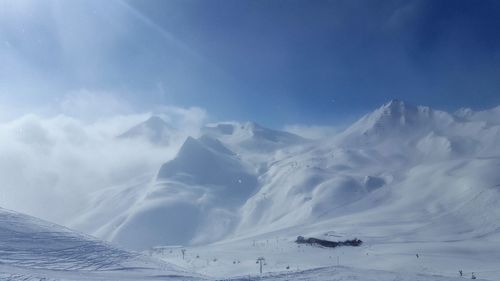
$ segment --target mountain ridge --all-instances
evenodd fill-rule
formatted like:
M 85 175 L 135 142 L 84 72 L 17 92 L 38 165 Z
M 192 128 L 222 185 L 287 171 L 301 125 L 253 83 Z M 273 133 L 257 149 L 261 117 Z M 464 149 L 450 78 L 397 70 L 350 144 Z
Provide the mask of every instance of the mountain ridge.
M 340 133 L 323 140 L 308 140 L 289 133 L 267 129 L 253 123 L 222 122 L 205 125 L 199 138 L 188 137 L 175 157 L 160 168 L 154 180 L 132 188 L 138 197 L 119 222 L 118 233 L 104 236 L 113 241 L 131 229 L 157 229 L 156 225 L 168 224 L 167 213 L 182 210 L 190 216 L 178 225 L 187 231 L 171 243 L 204 243 L 318 223 L 328 224 L 348 216 L 364 222 L 361 216 L 370 217 L 393 210 L 411 217 L 419 214 L 433 219 L 446 210 L 460 207 L 459 197 L 452 196 L 452 187 L 443 187 L 431 182 L 426 184 L 426 193 L 415 193 L 422 180 L 417 177 L 434 177 L 440 181 L 460 184 L 447 172 L 458 163 L 463 166 L 456 169 L 466 174 L 464 181 L 484 186 L 478 174 L 485 173 L 492 185 L 497 176 L 488 168 L 489 162 L 479 159 L 486 154 L 500 155 L 500 146 L 497 141 L 500 134 L 500 125 L 485 126 L 480 122 L 459 118 L 449 113 L 422 106 L 414 106 L 398 100 L 392 100 L 364 116 Z M 467 188 L 470 197 L 482 192 L 483 187 Z M 401 209 L 405 204 L 413 208 L 418 204 L 428 205 L 423 209 Z M 439 190 L 449 197 L 431 196 L 433 189 Z M 158 228 L 163 237 L 169 237 L 171 230 Z M 140 218 L 153 220 L 142 228 Z M 159 239 L 157 243 L 169 244 L 169 239 Z M 120 197 L 120 190 L 113 190 L 114 197 Z M 209 240 L 206 233 L 216 233 Z M 131 222 L 134 227 L 123 227 Z

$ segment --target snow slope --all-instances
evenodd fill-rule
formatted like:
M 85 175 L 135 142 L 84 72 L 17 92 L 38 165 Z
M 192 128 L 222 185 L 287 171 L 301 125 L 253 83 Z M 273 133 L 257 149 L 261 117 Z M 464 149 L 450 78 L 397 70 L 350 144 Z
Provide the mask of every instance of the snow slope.
M 241 159 L 216 139 L 205 135 L 197 139 L 188 137 L 180 149 L 176 157 L 162 166 L 153 181 L 146 175 L 127 185 L 110 188 L 95 195 L 92 204 L 72 226 L 82 230 L 133 249 L 142 250 L 159 245 L 186 244 L 216 241 L 233 229 L 236 222 L 234 213 L 257 189 L 257 177 L 253 167 Z
M 0 280 L 7 280 L 129 280 L 149 280 L 153 279 L 162 280 L 160 275 L 169 276 L 173 279 L 182 280 L 192 280 L 196 277 L 176 267 L 155 259 L 121 249 L 91 237 L 77 233 L 63 227 L 11 211 L 0 209 Z
M 195 185 L 213 186 L 217 193 L 224 197 L 229 205 L 235 200 L 239 203 L 244 202 L 255 189 L 257 182 L 256 177 L 250 167 L 246 167 L 244 162 L 239 159 L 236 154 L 224 146 L 219 140 L 204 135 L 198 139 L 194 139 L 189 136 L 181 148 L 176 158 L 164 164 L 160 169 L 158 173 L 158 180 L 169 179 Z

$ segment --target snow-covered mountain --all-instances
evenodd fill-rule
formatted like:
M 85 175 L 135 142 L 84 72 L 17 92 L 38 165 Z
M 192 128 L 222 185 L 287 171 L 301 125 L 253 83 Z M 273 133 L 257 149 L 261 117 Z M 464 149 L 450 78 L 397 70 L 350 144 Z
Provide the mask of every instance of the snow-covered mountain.
M 151 183 L 141 199 L 136 202 L 135 209 L 120 225 L 113 233 L 113 240 L 138 249 L 157 245 L 172 244 L 186 244 L 203 241 L 213 241 L 220 238 L 230 230 L 233 226 L 235 218 L 233 214 L 255 191 L 257 187 L 257 177 L 251 166 L 241 160 L 218 140 L 207 136 L 203 136 L 197 139 L 188 137 L 180 149 L 176 157 L 162 166 L 159 171 L 155 181 Z M 144 243 L 138 246 L 136 237 L 149 237 Z
M 472 243 L 494 243 L 493 249 L 500 249 L 500 218 L 496 204 L 500 199 L 498 167 L 500 163 L 500 124 L 494 120 L 498 110 L 475 112 L 464 110 L 453 114 L 423 106 L 414 106 L 394 99 L 363 117 L 338 135 L 322 140 L 308 140 L 289 133 L 264 128 L 253 123 L 225 122 L 205 125 L 199 138 L 187 138 L 175 158 L 165 163 L 156 175 L 135 184 L 111 188 L 96 195 L 93 205 L 80 220 L 87 222 L 89 217 L 109 218 L 91 226 L 80 224 L 81 229 L 133 249 L 145 249 L 155 245 L 199 245 L 192 249 L 204 253 L 213 253 L 215 247 L 224 247 L 228 252 L 243 251 L 252 241 L 280 237 L 289 242 L 299 235 L 322 236 L 326 234 L 341 238 L 362 238 L 377 255 L 384 255 L 382 245 L 390 245 L 393 252 L 387 253 L 385 262 L 373 260 L 371 256 L 358 256 L 359 252 L 351 252 L 352 266 L 358 266 L 353 260 L 362 259 L 373 268 L 388 270 L 417 270 L 410 263 L 396 260 L 402 252 L 440 251 L 449 253 L 446 258 L 462 264 L 466 256 L 455 252 Z M 293 261 L 293 246 L 286 257 L 275 257 L 283 262 Z M 478 255 L 485 247 L 467 250 L 470 255 Z M 470 263 L 480 268 L 490 268 L 493 264 Z M 211 274 L 211 267 L 204 267 L 198 271 Z M 216 246 L 201 246 L 218 240 Z M 446 270 L 455 271 L 452 265 L 446 264 Z
M 174 279 L 181 280 L 191 280 L 200 278 L 177 267 L 143 255 L 118 248 L 95 238 L 72 231 L 66 228 L 25 215 L 0 208 L 0 280 L 7 280 L 157 280 L 163 280 L 161 276 L 170 276 Z
M 218 140 L 208 136 L 204 135 L 198 139 L 188 137 L 178 153 L 176 158 L 166 163 L 160 168 L 157 178 L 160 181 L 164 179 L 182 182 L 193 185 L 197 185 L 212 186 L 214 191 L 218 193 L 229 203 L 236 199 L 240 203 L 245 201 L 255 190 L 257 183 L 257 178 L 252 168 L 247 165 L 233 152 L 227 148 Z
M 233 123 L 211 124 L 203 128 L 201 137 L 197 138 L 188 137 L 180 148 L 175 158 L 162 165 L 154 179 L 150 180 L 147 176 L 138 177 L 137 180 L 123 186 L 113 187 L 95 194 L 93 202 L 72 225 L 76 228 L 134 249 L 143 250 L 157 245 L 213 242 L 231 233 L 239 221 L 238 210 L 250 197 L 258 191 L 258 177 L 266 167 L 269 155 L 285 147 L 305 143 L 304 139 L 293 134 L 267 129 L 252 123 L 239 124 Z M 143 236 L 148 239 L 136 239 Z
M 168 145 L 170 141 L 171 135 L 174 130 L 174 128 L 164 121 L 161 117 L 153 115 L 149 118 L 143 122 L 131 128 L 125 132 L 119 135 L 118 138 L 126 139 L 131 138 L 141 138 L 147 140 L 153 144 L 162 145 Z
M 256 195 L 249 199 L 242 209 L 241 228 L 248 231 L 258 225 L 260 230 L 265 226 L 275 229 L 310 222 L 316 222 L 346 215 L 358 216 L 364 220 L 374 220 L 368 214 L 387 209 L 403 214 L 420 214 L 427 222 L 431 214 L 440 215 L 463 204 L 463 196 L 476 196 L 489 190 L 500 182 L 494 168 L 498 162 L 500 127 L 495 125 L 485 126 L 475 121 L 457 120 L 450 114 L 425 107 L 408 105 L 400 101 L 392 101 L 357 121 L 334 139 L 315 144 L 313 148 L 305 146 L 302 151 L 284 154 L 260 177 L 261 187 Z M 469 214 L 483 215 L 475 210 L 470 210 Z M 423 208 L 410 208 L 419 205 Z M 489 196 L 498 196 L 495 192 Z M 376 214 L 382 218 L 388 217 Z
M 445 131 L 449 129 L 454 120 L 452 116 L 446 112 L 435 110 L 425 106 L 412 106 L 398 100 L 392 100 L 373 112 L 366 115 L 356 122 L 341 134 L 340 139 L 344 138 L 349 141 L 354 141 L 357 145 L 365 143 L 374 143 L 393 140 L 395 137 L 399 140 L 410 140 L 415 137 L 434 131 Z
M 223 123 L 217 123 L 209 124 L 202 128 L 202 132 L 210 136 L 218 139 L 237 150 L 243 150 L 255 152 L 268 153 L 287 146 L 299 144 L 305 142 L 303 138 L 294 134 L 287 132 L 269 129 L 252 122 L 249 122 L 241 124 L 236 122 L 227 122 Z

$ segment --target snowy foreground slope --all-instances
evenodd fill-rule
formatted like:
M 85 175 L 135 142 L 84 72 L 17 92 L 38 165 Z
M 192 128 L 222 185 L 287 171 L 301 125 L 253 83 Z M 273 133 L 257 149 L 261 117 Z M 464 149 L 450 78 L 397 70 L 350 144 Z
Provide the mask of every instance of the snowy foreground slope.
M 456 280 L 459 278 L 446 277 L 435 275 L 390 272 L 373 270 L 362 270 L 339 266 L 337 267 L 328 267 L 292 272 L 284 272 L 280 273 L 266 274 L 257 280 L 275 280 L 275 281 L 300 280 L 306 281 L 313 280 L 317 281 L 348 280 L 373 281 L 426 281 L 430 280 L 437 281 L 447 281 Z M 237 277 L 229 280 L 236 281 L 245 281 L 256 280 L 256 278 L 257 277 L 248 276 L 250 277 Z
M 137 182 L 107 189 L 96 194 L 88 209 L 73 223 L 76 228 L 133 249 L 147 250 L 154 246 L 181 245 L 187 248 L 186 257 L 182 260 L 179 250 L 152 252 L 153 256 L 210 276 L 223 277 L 257 273 L 256 257 L 266 257 L 265 272 L 316 268 L 339 264 L 351 268 L 392 272 L 454 276 L 461 270 L 469 276 L 475 271 L 479 279 L 500 280 L 500 207 L 500 172 L 500 109 L 477 112 L 465 108 L 453 114 L 423 106 L 412 106 L 400 101 L 391 101 L 363 117 L 338 135 L 320 140 L 308 140 L 292 134 L 268 129 L 252 123 L 226 122 L 206 125 L 198 136 L 187 139 L 175 158 L 167 162 L 151 177 L 139 175 Z M 299 235 L 335 240 L 359 238 L 365 242 L 361 247 L 329 249 L 296 245 L 293 241 Z
M 99 240 L 74 232 L 57 225 L 11 211 L 0 209 L 0 280 L 166 280 L 196 280 L 201 278 L 196 275 L 183 271 L 176 267 L 152 258 L 117 248 Z
M 176 267 L 142 255 L 119 249 L 90 237 L 73 232 L 68 229 L 28 216 L 6 210 L 0 208 L 0 280 L 110 280 L 216 280 L 216 277 L 204 278 L 197 274 L 183 271 Z M 236 277 L 230 280 L 343 280 L 347 279 L 352 280 L 427 280 L 431 279 L 440 281 L 451 280 L 445 277 L 362 270 L 343 267 L 330 267 L 304 271 L 293 271 L 271 274 Z

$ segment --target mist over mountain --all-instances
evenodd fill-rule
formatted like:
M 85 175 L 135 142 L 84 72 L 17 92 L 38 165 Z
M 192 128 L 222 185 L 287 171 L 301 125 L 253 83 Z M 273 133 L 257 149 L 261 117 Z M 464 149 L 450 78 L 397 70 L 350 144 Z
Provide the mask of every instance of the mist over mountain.
M 103 131 L 83 130 L 90 140 L 82 146 L 105 144 L 109 152 L 129 153 L 140 148 L 142 152 L 127 160 L 128 167 L 123 175 L 117 174 L 117 179 L 89 190 L 91 194 L 79 199 L 81 209 L 66 216 L 67 226 L 128 249 L 150 253 L 182 267 L 196 267 L 198 273 L 214 276 L 221 270 L 230 275 L 248 271 L 253 267 L 243 266 L 224 269 L 223 264 L 235 254 L 247 261 L 260 253 L 283 263 L 300 263 L 304 266 L 329 265 L 327 251 L 310 252 L 310 262 L 299 262 L 300 256 L 292 244 L 297 235 L 343 239 L 361 238 L 367 246 L 362 253 L 350 249 L 344 258 L 365 260 L 365 269 L 396 270 L 405 269 L 416 270 L 412 263 L 397 261 L 398 255 L 409 252 L 430 253 L 431 249 L 446 253 L 446 261 L 435 261 L 447 270 L 453 270 L 453 262 L 460 263 L 466 253 L 453 252 L 471 243 L 483 245 L 467 249 L 467 255 L 475 255 L 484 250 L 485 245 L 500 238 L 499 213 L 495 204 L 500 200 L 498 166 L 500 162 L 500 123 L 496 122 L 497 108 L 475 112 L 467 108 L 452 113 L 423 106 L 415 106 L 399 100 L 392 100 L 365 115 L 340 132 L 320 138 L 309 139 L 284 131 L 269 129 L 251 122 L 205 122 L 189 134 L 180 131 L 177 124 L 169 123 L 169 119 L 151 115 L 134 118 L 121 133 L 102 127 Z M 45 122 L 38 126 L 21 124 L 26 132 L 19 141 L 26 142 L 29 136 L 38 138 L 49 124 Z M 61 140 L 52 135 L 45 135 L 48 146 L 35 148 L 50 156 Z M 179 260 L 177 250 L 155 252 L 157 247 L 181 247 L 188 248 L 191 258 Z M 281 245 L 285 256 L 253 244 L 271 240 Z M 196 256 L 211 255 L 215 250 L 221 258 L 223 263 L 197 261 Z M 370 253 L 384 256 L 384 262 L 373 263 Z M 494 265 L 473 263 L 473 267 L 488 270 Z M 381 245 L 390 245 L 390 251 L 383 255 Z M 430 259 L 425 266 L 433 268 Z M 398 243 L 404 243 L 404 248 L 397 247 Z M 492 253 L 491 261 L 498 257 Z
M 330 138 L 318 140 L 308 140 L 290 133 L 271 130 L 252 123 L 225 122 L 209 124 L 201 128 L 202 137 L 186 139 L 174 158 L 157 168 L 157 174 L 141 184 L 110 188 L 97 199 L 101 204 L 89 210 L 97 216 L 108 212 L 110 200 L 134 202 L 123 209 L 116 209 L 115 219 L 85 228 L 78 228 L 129 247 L 138 248 L 137 238 L 144 234 L 149 244 L 141 244 L 143 249 L 159 244 L 196 244 L 293 228 L 301 229 L 309 225 L 322 224 L 316 231 L 335 229 L 354 235 L 374 235 L 380 231 L 378 227 L 363 228 L 366 223 L 381 224 L 391 220 L 394 229 L 408 227 L 400 237 L 418 237 L 437 232 L 444 239 L 468 239 L 480 234 L 495 237 L 498 233 L 490 232 L 500 226 L 493 218 L 486 228 L 475 223 L 483 215 L 473 205 L 487 206 L 493 198 L 498 198 L 496 187 L 500 179 L 495 171 L 499 147 L 500 126 L 476 116 L 494 115 L 495 110 L 466 118 L 424 106 L 414 106 L 401 101 L 393 100 L 361 118 L 343 131 Z M 471 202 L 464 204 L 465 198 L 471 198 Z
M 163 145 L 168 145 L 170 140 L 171 135 L 174 134 L 172 127 L 159 116 L 151 116 L 150 118 L 143 122 L 131 128 L 125 132 L 119 135 L 118 138 L 143 138 L 154 144 Z
M 0 0 L 0 281 L 89 281 L 164 280 L 403 281 L 500 280 L 500 93 L 500 0 L 399 0 L 309 1 L 271 0 L 169 0 Z

